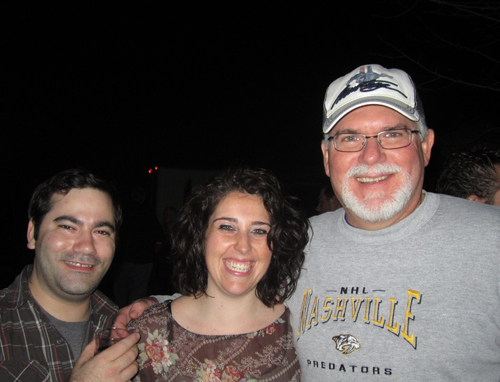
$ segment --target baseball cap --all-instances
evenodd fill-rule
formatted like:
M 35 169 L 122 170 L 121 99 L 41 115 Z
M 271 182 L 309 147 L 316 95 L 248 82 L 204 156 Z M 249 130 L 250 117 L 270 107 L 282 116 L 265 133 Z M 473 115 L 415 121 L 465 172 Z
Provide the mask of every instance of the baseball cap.
M 371 105 L 379 105 L 388 107 L 398 112 L 411 120 L 416 122 L 424 118 L 423 109 L 411 77 L 404 71 L 397 69 L 387 69 L 380 65 L 374 64 L 360 66 L 348 74 L 335 80 L 328 88 L 325 95 L 324 108 L 323 133 L 327 134 L 341 118 L 351 111 L 362 106 Z

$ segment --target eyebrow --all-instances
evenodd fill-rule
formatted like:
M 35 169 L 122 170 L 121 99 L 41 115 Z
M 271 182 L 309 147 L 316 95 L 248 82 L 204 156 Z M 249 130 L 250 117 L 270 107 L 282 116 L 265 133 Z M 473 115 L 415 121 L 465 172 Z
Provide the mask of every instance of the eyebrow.
M 218 221 L 223 220 L 229 221 L 234 223 L 238 223 L 238 220 L 234 218 L 226 217 L 220 217 L 213 220 L 214 223 Z M 271 224 L 266 222 L 259 221 L 255 221 L 251 223 L 257 225 L 267 225 L 271 228 Z
M 338 134 L 361 134 L 359 130 L 352 129 L 348 128 L 334 132 L 336 133 L 331 136 L 334 136 Z M 379 132 L 385 131 L 398 130 L 402 129 L 406 129 L 410 128 L 408 126 L 403 124 L 399 124 L 399 125 L 385 127 Z
M 58 223 L 64 221 L 68 221 L 76 225 L 80 226 L 84 225 L 82 220 L 70 215 L 63 215 L 54 219 L 53 222 Z M 114 233 L 115 231 L 115 227 L 111 222 L 107 221 L 97 221 L 93 226 L 93 228 L 107 227 L 113 231 Z

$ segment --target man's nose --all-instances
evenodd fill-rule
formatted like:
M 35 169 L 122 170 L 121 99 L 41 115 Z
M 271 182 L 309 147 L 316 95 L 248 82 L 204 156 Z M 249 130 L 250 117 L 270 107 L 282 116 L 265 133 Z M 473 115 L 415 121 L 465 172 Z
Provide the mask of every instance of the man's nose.
M 94 238 L 91 232 L 81 231 L 73 246 L 74 252 L 82 254 L 91 255 L 96 253 L 95 243 L 94 242 Z
M 360 154 L 360 163 L 372 164 L 380 162 L 385 161 L 386 157 L 385 153 L 385 149 L 382 148 L 379 143 L 376 136 L 372 137 L 367 137 L 365 145 Z

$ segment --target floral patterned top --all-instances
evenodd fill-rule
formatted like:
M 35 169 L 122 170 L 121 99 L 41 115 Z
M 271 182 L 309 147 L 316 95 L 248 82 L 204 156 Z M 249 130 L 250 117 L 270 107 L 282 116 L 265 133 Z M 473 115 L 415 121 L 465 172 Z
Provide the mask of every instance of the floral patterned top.
M 187 331 L 176 322 L 171 313 L 171 300 L 151 307 L 136 320 L 131 321 L 128 326 L 129 331 L 141 333 L 141 339 L 138 344 L 139 352 L 138 358 L 139 372 L 133 382 L 161 381 L 240 382 L 268 381 L 279 382 L 300 381 L 300 371 L 298 358 L 294 347 L 292 330 L 289 321 L 290 312 L 287 308 L 281 317 L 265 328 L 251 333 L 235 335 L 200 335 Z

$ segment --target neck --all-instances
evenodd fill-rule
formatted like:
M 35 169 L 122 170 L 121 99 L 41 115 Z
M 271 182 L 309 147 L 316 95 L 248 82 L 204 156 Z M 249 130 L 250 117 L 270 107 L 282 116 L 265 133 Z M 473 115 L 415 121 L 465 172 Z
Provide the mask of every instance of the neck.
M 209 294 L 208 296 L 204 296 L 198 300 L 200 307 L 207 311 L 211 311 L 215 315 L 228 318 L 229 320 L 238 318 L 241 315 L 247 315 L 251 312 L 258 316 L 257 312 L 268 308 L 255 296 L 246 296 L 243 298 L 226 298 L 223 296 L 213 296 Z
M 48 291 L 48 288 L 44 288 L 37 277 L 35 268 L 34 268 L 28 284 L 31 294 L 38 304 L 48 313 L 59 320 L 67 322 L 80 322 L 87 321 L 90 313 L 90 296 L 83 297 L 83 298 L 76 301 L 68 301 Z
M 225 298 L 221 296 L 211 297 L 205 295 L 197 299 L 191 296 L 183 297 L 176 300 L 172 303 L 172 313 L 177 322 L 186 329 L 198 334 L 213 335 L 225 335 L 249 333 L 263 328 L 269 325 L 277 319 L 285 310 L 284 305 L 278 305 L 272 308 L 265 306 L 257 297 L 249 298 Z

